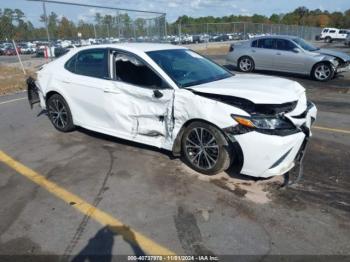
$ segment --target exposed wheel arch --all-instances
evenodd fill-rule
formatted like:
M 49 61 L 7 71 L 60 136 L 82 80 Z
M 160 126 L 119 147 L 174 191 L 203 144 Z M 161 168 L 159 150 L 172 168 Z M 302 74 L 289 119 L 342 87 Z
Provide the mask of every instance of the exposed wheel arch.
M 75 116 L 74 112 L 74 108 L 72 108 L 71 104 L 65 95 L 62 94 L 62 93 L 55 90 L 50 90 L 52 91 L 47 92 L 45 98 L 45 105 L 47 105 L 47 102 L 49 98 L 56 94 L 57 94 L 63 97 L 63 98 L 66 102 L 70 108 L 70 110 L 72 115 L 73 123 L 75 118 L 74 116 Z
M 201 122 L 209 124 L 217 128 L 225 135 L 219 127 L 212 123 L 206 120 L 199 118 L 195 118 L 189 120 L 184 123 L 177 134 L 177 135 L 174 141 L 172 149 L 172 152 L 174 156 L 180 156 L 181 154 L 181 141 L 183 134 L 185 130 L 191 123 L 196 122 Z
M 45 98 L 45 102 L 47 102 L 50 97 L 55 94 L 61 95 L 63 97 L 61 94 L 55 91 L 50 91 L 46 94 Z
M 62 132 L 70 132 L 76 129 L 75 128 L 75 127 L 72 116 L 69 106 L 67 102 L 63 96 L 56 92 L 52 92 L 46 101 L 47 108 L 47 112 L 48 116 L 54 127 L 58 130 Z
M 181 156 L 182 147 L 181 143 L 184 132 L 189 125 L 194 122 L 202 122 L 211 125 L 219 130 L 226 139 L 227 143 L 227 147 L 228 146 L 233 150 L 234 150 L 237 157 L 234 158 L 234 160 L 229 169 L 230 170 L 235 173 L 239 174 L 243 166 L 244 161 L 244 157 L 242 149 L 236 140 L 231 135 L 230 137 L 219 127 L 211 122 L 208 121 L 204 119 L 198 118 L 194 118 L 196 119 L 191 119 L 185 122 L 180 129 L 174 141 L 172 150 L 172 154 L 177 157 Z

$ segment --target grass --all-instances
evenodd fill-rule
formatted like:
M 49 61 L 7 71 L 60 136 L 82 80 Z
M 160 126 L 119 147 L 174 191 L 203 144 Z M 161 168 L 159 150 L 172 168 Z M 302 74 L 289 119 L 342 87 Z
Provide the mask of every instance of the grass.
M 225 45 L 215 46 L 208 45 L 208 47 L 206 48 L 199 48 L 193 47 L 192 49 L 197 52 L 203 55 L 223 55 L 228 53 L 229 49 L 229 44 Z
M 0 65 L 0 95 L 8 94 L 10 93 L 14 93 L 26 89 L 26 79 L 32 72 L 27 70 L 27 75 L 24 75 L 22 70 L 20 68 L 12 66 Z

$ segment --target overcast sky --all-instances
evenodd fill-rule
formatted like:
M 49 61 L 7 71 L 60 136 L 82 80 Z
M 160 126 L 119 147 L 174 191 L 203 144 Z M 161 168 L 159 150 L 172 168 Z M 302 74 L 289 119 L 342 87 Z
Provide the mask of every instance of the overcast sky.
M 344 11 L 350 8 L 350 0 L 186 0 L 131 0 L 127 1 L 123 0 L 55 0 L 62 1 L 109 6 L 121 8 L 137 9 L 153 11 L 166 12 L 168 21 L 173 22 L 179 16 L 184 14 L 195 17 L 206 16 L 210 15 L 214 16 L 235 15 L 251 15 L 255 13 L 269 16 L 273 13 L 285 13 L 291 11 L 300 6 L 305 6 L 310 9 L 314 9 L 318 8 L 322 10 L 337 11 Z M 0 0 L 0 8 L 20 8 L 35 25 L 38 25 L 39 16 L 42 12 L 42 4 L 35 2 L 30 2 L 26 0 Z M 75 21 L 79 19 L 91 20 L 97 9 L 67 6 L 54 4 L 47 4 L 48 12 L 53 11 L 60 16 L 65 16 Z M 105 9 L 102 13 L 106 13 L 111 12 Z M 136 15 L 145 17 L 144 13 Z

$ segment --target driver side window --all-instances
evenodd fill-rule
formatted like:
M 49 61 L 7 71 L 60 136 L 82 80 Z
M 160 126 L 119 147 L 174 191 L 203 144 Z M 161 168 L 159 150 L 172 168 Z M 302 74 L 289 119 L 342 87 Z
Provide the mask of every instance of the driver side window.
M 134 56 L 122 53 L 117 53 L 114 55 L 115 67 L 115 76 L 117 80 L 130 84 L 143 87 L 154 89 L 159 89 L 164 88 L 163 84 L 163 80 L 151 69 L 143 62 L 135 57 Z
M 276 47 L 278 50 L 287 51 L 292 51 L 295 47 L 296 49 L 296 45 L 291 42 L 291 41 L 283 39 L 276 39 Z

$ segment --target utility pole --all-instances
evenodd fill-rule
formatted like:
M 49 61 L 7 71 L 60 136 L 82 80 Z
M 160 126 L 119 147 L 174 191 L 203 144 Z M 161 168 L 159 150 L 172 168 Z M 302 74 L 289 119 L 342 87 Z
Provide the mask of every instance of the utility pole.
M 48 42 L 49 51 L 50 55 L 50 59 L 52 59 L 53 55 L 52 57 L 51 43 L 49 31 L 48 24 L 48 19 L 46 9 L 45 1 L 41 2 L 43 3 L 43 7 L 44 17 L 46 30 Z
M 178 25 L 179 29 L 178 27 L 179 33 L 179 40 L 181 44 L 181 36 L 182 34 L 181 29 L 182 31 L 181 26 L 181 19 Z
M 97 39 L 96 28 L 94 23 L 93 26 L 94 31 L 95 41 Z
M 165 39 L 167 39 L 167 26 L 166 15 L 164 15 L 164 20 L 165 32 L 164 30 L 165 35 Z

